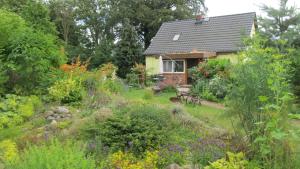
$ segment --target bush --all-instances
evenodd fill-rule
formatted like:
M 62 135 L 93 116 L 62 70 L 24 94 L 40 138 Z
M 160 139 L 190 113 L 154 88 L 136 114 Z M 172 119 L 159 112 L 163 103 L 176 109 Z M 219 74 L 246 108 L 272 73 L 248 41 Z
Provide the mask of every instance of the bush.
M 114 152 L 119 150 L 126 151 L 130 151 L 137 155 L 141 155 L 147 150 L 155 150 L 166 142 L 167 135 L 166 134 L 166 129 L 168 126 L 168 122 L 167 124 L 168 117 L 160 111 L 152 107 L 145 107 L 143 106 L 138 108 L 134 108 L 130 111 L 125 114 L 119 114 L 109 119 L 102 125 L 101 136 L 102 143 L 106 146 L 110 147 Z
M 226 96 L 228 88 L 226 80 L 217 75 L 211 79 L 208 86 L 208 90 L 215 96 L 220 99 L 222 99 Z
M 77 80 L 72 78 L 68 78 L 66 79 L 60 80 L 56 82 L 55 83 L 55 84 L 48 89 L 49 91 L 49 93 L 53 100 L 56 100 L 61 102 L 62 103 L 68 103 L 77 102 L 81 100 L 82 100 L 83 87 L 82 86 L 80 80 Z
M 134 156 L 133 154 L 129 153 L 124 153 L 120 151 L 118 151 L 110 156 L 108 162 L 108 168 L 117 169 L 157 169 L 157 164 L 159 159 L 158 152 L 156 151 L 151 152 L 147 151 L 144 156 L 146 156 L 142 159 L 139 159 Z
M 59 143 L 58 141 L 54 141 L 49 145 L 35 146 L 31 146 L 20 155 L 20 159 L 7 164 L 7 169 L 65 169 L 96 169 L 95 161 L 90 157 L 86 155 L 80 145 L 68 142 L 65 144 Z
M 102 84 L 102 88 L 104 91 L 108 91 L 110 93 L 120 93 L 124 91 L 124 86 L 121 80 L 117 79 L 107 79 L 103 81 Z
M 223 158 L 212 163 L 208 166 L 205 167 L 205 169 L 259 169 L 259 167 L 255 166 L 253 166 L 246 160 L 244 155 L 243 153 L 239 153 L 235 154 L 230 152 L 227 153 L 228 158 L 227 159 Z
M 201 63 L 196 67 L 189 69 L 189 74 L 195 82 L 196 81 L 202 79 L 208 79 L 212 78 L 216 75 L 218 75 L 228 77 L 228 73 L 230 66 L 230 61 L 227 59 L 208 59 L 210 60 Z
M 225 156 L 225 153 L 226 145 L 223 141 L 219 139 L 209 138 L 203 138 L 205 139 L 200 138 L 199 139 L 191 144 L 191 146 L 192 160 L 193 164 L 197 164 L 201 166 L 205 166 L 209 164 L 209 162 L 214 161 L 221 158 Z
M 49 34 L 46 34 L 28 27 L 24 20 L 16 14 L 2 10 L 0 10 L 0 30 L 1 34 L 0 47 L 0 59 L 1 65 L 0 69 L 1 75 L 1 85 L 5 91 L 17 93 L 31 94 L 33 93 L 38 94 L 45 91 L 43 79 L 50 78 L 48 72 L 54 67 L 58 67 L 64 60 L 65 56 L 61 53 L 57 44 L 56 37 Z
M 139 80 L 139 75 L 135 73 L 128 73 L 126 76 L 126 81 L 129 86 L 136 87 L 140 87 Z
M 41 105 L 41 101 L 40 100 L 37 96 L 33 96 L 23 97 L 15 95 L 9 95 L 9 94 L 4 97 L 6 98 L 1 99 L 0 106 L 0 129 L 5 128 L 6 128 L 21 124 L 30 117 L 34 114 Z
M 16 160 L 17 160 L 18 156 L 18 151 L 16 143 L 10 140 L 5 140 L 0 142 L 0 161 L 5 162 L 3 163 L 8 163 L 13 161 Z

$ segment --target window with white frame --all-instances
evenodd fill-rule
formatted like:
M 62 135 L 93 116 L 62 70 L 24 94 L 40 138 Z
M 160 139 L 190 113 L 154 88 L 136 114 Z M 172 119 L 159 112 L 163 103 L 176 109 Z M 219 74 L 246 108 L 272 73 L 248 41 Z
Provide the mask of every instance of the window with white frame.
M 183 73 L 184 71 L 184 60 L 163 60 L 163 72 L 168 73 Z

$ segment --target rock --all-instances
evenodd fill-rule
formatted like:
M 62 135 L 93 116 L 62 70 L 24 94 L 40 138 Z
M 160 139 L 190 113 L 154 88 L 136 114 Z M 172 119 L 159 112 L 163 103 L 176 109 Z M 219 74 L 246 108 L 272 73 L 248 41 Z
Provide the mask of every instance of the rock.
M 46 116 L 46 120 L 51 121 L 55 120 L 56 118 L 52 116 L 48 116 L 47 118 Z
M 177 164 L 173 163 L 175 164 L 171 164 L 165 169 L 181 169 L 181 167 Z
M 56 126 L 57 125 L 57 121 L 56 120 L 52 120 L 51 124 L 52 126 Z
M 50 116 L 54 114 L 54 112 L 50 110 L 49 110 L 44 113 L 44 117 L 46 117 Z
M 59 106 L 55 108 L 54 111 L 56 113 L 61 114 L 65 114 L 70 113 L 70 111 L 67 107 L 63 106 Z

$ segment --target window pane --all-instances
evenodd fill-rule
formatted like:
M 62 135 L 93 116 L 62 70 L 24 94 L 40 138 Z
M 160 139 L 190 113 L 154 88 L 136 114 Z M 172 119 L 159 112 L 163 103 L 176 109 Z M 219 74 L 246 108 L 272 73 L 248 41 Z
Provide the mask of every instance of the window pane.
M 184 72 L 184 61 L 175 61 L 175 65 L 174 72 Z
M 163 63 L 163 71 L 166 72 L 172 72 L 172 61 L 168 60 L 164 60 Z

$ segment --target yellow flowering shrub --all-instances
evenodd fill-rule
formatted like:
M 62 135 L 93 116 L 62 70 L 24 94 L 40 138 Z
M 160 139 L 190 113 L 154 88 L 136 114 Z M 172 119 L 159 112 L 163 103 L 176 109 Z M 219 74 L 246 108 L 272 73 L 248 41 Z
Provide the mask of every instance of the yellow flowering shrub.
M 151 152 L 147 151 L 145 155 L 145 158 L 141 160 L 136 158 L 132 153 L 125 153 L 121 151 L 118 151 L 110 156 L 109 159 L 109 165 L 111 168 L 118 169 L 157 169 L 158 157 L 158 152 L 156 151 Z
M 212 163 L 208 166 L 207 166 L 203 169 L 258 169 L 260 168 L 256 166 L 252 166 L 245 158 L 245 157 L 244 153 L 241 152 L 236 154 L 229 152 L 227 152 L 227 159 L 223 158 L 216 161 Z
M 0 160 L 4 162 L 8 162 L 12 161 L 16 159 L 18 155 L 18 151 L 16 143 L 10 140 L 5 140 L 1 142 L 0 143 Z

